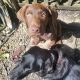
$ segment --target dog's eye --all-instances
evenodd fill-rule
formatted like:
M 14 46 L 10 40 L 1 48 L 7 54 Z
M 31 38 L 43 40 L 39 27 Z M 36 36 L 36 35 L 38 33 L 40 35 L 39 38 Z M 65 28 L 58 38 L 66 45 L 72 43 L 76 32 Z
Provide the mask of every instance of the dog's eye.
M 33 14 L 32 11 L 30 11 L 26 12 L 27 15 L 32 14 Z
M 39 14 L 41 17 L 41 18 L 45 18 L 46 16 L 46 15 L 45 11 L 40 11 Z
M 41 17 L 46 17 L 46 14 L 43 10 L 41 13 Z

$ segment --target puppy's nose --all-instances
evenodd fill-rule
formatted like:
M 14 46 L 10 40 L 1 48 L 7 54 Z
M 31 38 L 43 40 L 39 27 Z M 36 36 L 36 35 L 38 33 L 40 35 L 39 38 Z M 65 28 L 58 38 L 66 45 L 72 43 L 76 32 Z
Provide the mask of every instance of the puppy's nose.
M 39 32 L 39 28 L 38 28 L 34 26 L 32 28 L 32 33 L 38 33 Z

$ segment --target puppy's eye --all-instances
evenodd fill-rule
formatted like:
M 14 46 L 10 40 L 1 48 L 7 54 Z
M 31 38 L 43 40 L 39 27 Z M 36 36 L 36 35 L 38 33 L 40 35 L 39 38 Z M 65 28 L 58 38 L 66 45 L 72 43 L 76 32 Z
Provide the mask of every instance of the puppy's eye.
M 43 11 L 42 10 L 41 15 L 42 17 L 46 17 L 46 13 Z
M 27 15 L 32 14 L 32 13 L 33 12 L 30 11 L 26 12 Z
M 46 15 L 45 11 L 42 11 L 40 12 L 39 13 L 42 18 L 44 18 L 46 17 Z

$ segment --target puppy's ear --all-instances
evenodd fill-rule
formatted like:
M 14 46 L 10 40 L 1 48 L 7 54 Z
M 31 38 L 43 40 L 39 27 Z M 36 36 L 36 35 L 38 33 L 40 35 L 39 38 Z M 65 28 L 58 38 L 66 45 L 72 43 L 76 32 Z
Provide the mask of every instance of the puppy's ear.
M 43 2 L 40 4 L 42 5 L 48 10 L 50 14 L 55 16 L 56 20 L 58 16 L 58 14 L 56 8 L 58 7 L 54 6 L 54 7 L 48 5 L 47 3 Z
M 28 9 L 29 4 L 26 4 L 23 6 L 22 7 L 17 13 L 17 17 L 20 21 L 25 22 L 25 14 L 27 7 Z
M 58 16 L 57 7 L 55 6 L 50 6 L 50 11 L 51 9 L 52 17 L 53 15 L 56 20 Z
M 52 35 L 51 39 L 54 40 L 56 41 L 54 42 L 56 42 L 58 38 L 61 34 L 61 28 L 58 24 L 57 18 L 58 16 L 57 9 L 56 11 L 57 7 L 55 6 L 49 6 L 49 5 L 45 3 L 41 3 L 41 5 L 42 5 L 47 9 L 50 14 L 48 25 L 46 28 L 47 30 L 50 29 L 50 31 L 52 34 Z M 49 28 L 48 29 L 48 27 L 49 27 Z

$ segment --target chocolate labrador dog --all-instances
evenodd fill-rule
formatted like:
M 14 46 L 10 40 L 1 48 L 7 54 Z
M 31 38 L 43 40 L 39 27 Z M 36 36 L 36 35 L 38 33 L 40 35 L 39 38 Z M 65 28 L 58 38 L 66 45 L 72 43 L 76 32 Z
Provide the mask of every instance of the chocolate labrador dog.
M 61 43 L 61 38 L 60 40 L 61 34 L 61 27 L 58 22 L 57 20 L 58 14 L 55 8 L 52 10 L 49 5 L 41 3 L 34 3 L 32 4 L 27 4 L 23 5 L 17 13 L 17 16 L 20 21 L 25 23 L 26 25 L 28 34 L 31 38 L 30 45 L 35 45 L 33 46 L 37 45 L 42 48 L 45 49 L 50 49 L 51 47 L 52 46 L 58 42 L 59 40 Z M 18 49 L 14 51 L 13 58 L 18 57 L 23 50 L 23 49 L 20 48 L 22 47 L 18 48 Z M 44 42 L 45 43 L 40 43 L 40 42 Z
M 52 10 L 49 5 L 41 3 L 34 3 L 32 4 L 26 4 L 23 6 L 22 7 L 17 13 L 17 16 L 19 20 L 23 22 L 27 25 L 28 33 L 31 38 L 31 44 L 33 45 L 37 45 L 40 41 L 44 41 L 49 40 L 49 44 L 46 45 L 48 46 L 41 46 L 39 47 L 49 48 L 49 46 L 51 47 L 53 42 L 53 44 L 56 43 L 58 41 L 61 35 L 61 28 L 57 20 L 58 14 L 55 8 Z
M 27 76 L 31 73 L 33 72 L 37 72 L 39 76 L 43 77 L 44 79 L 51 80 L 80 80 L 80 65 L 78 64 L 77 63 L 80 58 L 80 53 L 78 54 L 77 52 L 76 54 L 74 50 L 69 48 L 68 46 L 64 45 L 63 45 L 58 44 L 54 46 L 49 50 L 43 49 L 36 46 L 35 46 L 31 48 L 22 56 L 22 60 L 20 62 L 10 73 L 10 79 L 13 80 L 20 80 Z M 74 56 L 79 55 L 77 56 L 77 60 L 76 62 L 76 57 Z

